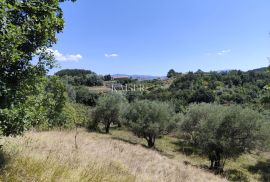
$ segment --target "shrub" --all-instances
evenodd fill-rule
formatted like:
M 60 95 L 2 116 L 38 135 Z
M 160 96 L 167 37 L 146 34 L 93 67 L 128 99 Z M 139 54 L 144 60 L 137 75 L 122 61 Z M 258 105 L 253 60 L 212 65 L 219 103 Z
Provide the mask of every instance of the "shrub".
M 90 107 L 81 104 L 71 103 L 66 103 L 64 110 L 62 115 L 65 122 L 62 127 L 69 129 L 75 128 L 77 126 L 84 127 L 86 126 L 89 119 L 89 117 Z
M 136 101 L 129 106 L 126 111 L 124 115 L 124 117 L 126 121 L 126 125 L 130 128 L 133 133 L 139 137 L 145 138 L 148 144 L 148 147 L 154 147 L 156 138 L 161 136 L 167 133 L 167 127 L 168 127 L 170 123 L 170 119 L 173 112 L 171 108 L 168 104 L 160 102 L 155 101 L 151 101 L 144 100 L 140 101 Z
M 86 87 L 80 87 L 77 89 L 76 96 L 76 102 L 79 103 L 89 106 L 95 106 L 97 102 L 99 95 L 100 94 L 91 91 Z

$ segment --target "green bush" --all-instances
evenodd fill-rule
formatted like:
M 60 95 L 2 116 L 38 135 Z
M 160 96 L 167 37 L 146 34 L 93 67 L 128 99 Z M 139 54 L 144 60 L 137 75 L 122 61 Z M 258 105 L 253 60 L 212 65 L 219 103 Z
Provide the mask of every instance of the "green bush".
M 91 91 L 86 87 L 85 87 L 81 86 L 83 87 L 79 87 L 77 88 L 76 97 L 76 102 L 79 103 L 89 106 L 96 106 L 97 101 L 99 97 L 99 94 Z

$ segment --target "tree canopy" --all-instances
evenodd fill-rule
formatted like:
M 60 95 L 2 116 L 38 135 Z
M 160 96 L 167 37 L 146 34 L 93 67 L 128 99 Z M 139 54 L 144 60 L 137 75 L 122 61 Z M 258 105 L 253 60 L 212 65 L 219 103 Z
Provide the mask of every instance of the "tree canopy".
M 140 137 L 144 138 L 147 142 L 149 147 L 154 147 L 156 138 L 166 134 L 169 124 L 170 126 L 171 117 L 173 112 L 168 104 L 156 101 L 152 101 L 143 100 L 139 101 L 135 101 L 135 102 L 130 104 L 130 105 L 127 109 L 124 117 L 126 121 L 126 125 L 130 128 L 133 133 L 139 137 Z
M 235 158 L 248 151 L 250 151 L 261 145 L 267 137 L 263 131 L 264 121 L 265 121 L 264 116 L 256 111 L 249 109 L 244 109 L 239 106 L 232 106 L 228 107 L 219 105 L 207 104 L 202 104 L 198 105 L 191 105 L 181 126 L 182 130 L 188 142 L 193 146 L 200 149 L 201 154 L 208 156 L 211 163 L 210 168 L 216 168 L 223 167 L 227 158 Z M 223 165 L 220 161 L 223 160 Z
M 37 93 L 36 83 L 43 79 L 46 74 L 47 70 L 53 67 L 55 62 L 52 53 L 47 49 L 57 42 L 56 34 L 61 32 L 64 27 L 63 13 L 59 3 L 65 0 L 27 0 L 23 1 L 11 0 L 0 0 L 0 69 L 0 118 L 1 122 L 0 126 L 3 131 L 10 131 L 2 133 L 8 135 L 21 133 L 24 129 L 27 121 L 24 114 L 28 107 L 25 103 L 29 95 L 33 95 Z M 37 57 L 37 62 L 35 65 L 32 61 L 34 57 Z

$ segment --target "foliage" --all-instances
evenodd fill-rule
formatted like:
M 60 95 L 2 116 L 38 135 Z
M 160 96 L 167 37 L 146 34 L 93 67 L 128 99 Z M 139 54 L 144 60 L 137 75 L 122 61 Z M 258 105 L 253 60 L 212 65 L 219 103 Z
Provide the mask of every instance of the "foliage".
M 80 104 L 73 103 L 69 103 L 67 102 L 63 110 L 62 117 L 63 115 L 63 120 L 64 122 L 61 127 L 69 129 L 72 129 L 76 127 L 86 127 L 89 120 L 90 107 Z
M 141 95 L 141 92 L 135 91 L 129 91 L 125 93 L 125 96 L 129 103 L 133 102 L 138 99 L 140 99 Z
M 97 129 L 98 125 L 98 123 L 102 123 L 105 127 L 105 132 L 108 133 L 109 133 L 109 131 L 111 124 L 119 124 L 117 125 L 121 126 L 120 119 L 121 121 L 121 113 L 123 108 L 126 104 L 126 100 L 122 95 L 110 93 L 111 94 L 102 95 L 104 96 L 100 97 L 97 103 L 97 105 L 95 109 L 92 114 L 93 120 L 90 124 L 89 129 Z
M 56 77 L 51 77 L 45 89 L 45 90 L 47 97 L 45 102 L 45 106 L 47 109 L 47 117 L 49 122 L 51 126 L 61 126 L 62 121 L 63 122 L 60 118 L 60 116 L 63 110 L 65 104 L 66 98 L 65 93 L 66 89 L 65 86 L 61 80 L 60 80 Z
M 60 76 L 62 80 L 63 80 L 68 84 L 75 86 L 90 86 L 88 87 L 95 86 L 102 86 L 103 84 L 103 76 L 99 76 L 95 73 L 89 70 L 75 69 L 65 69 L 56 73 L 55 75 Z
M 65 121 L 63 119 L 62 114 L 63 110 L 66 100 L 65 91 L 65 87 L 63 83 L 56 77 L 46 78 L 40 79 L 40 82 L 35 84 L 35 92 L 31 94 L 27 95 L 24 102 L 19 104 L 14 105 L 11 109 L 0 109 L 1 128 L 2 134 L 9 136 L 10 135 L 17 135 L 21 133 L 28 128 L 32 127 L 36 127 L 49 128 L 62 125 Z
M 175 74 L 175 80 L 170 79 L 158 83 L 154 80 L 146 82 L 144 82 L 147 86 L 147 90 L 142 98 L 146 99 L 164 101 L 176 100 L 183 105 L 181 107 L 185 107 L 192 103 L 203 103 L 201 102 L 211 103 L 216 102 L 220 104 L 238 104 L 249 105 L 255 108 L 261 104 L 260 100 L 268 95 L 263 89 L 270 81 L 270 76 L 265 70 L 257 71 L 251 71 L 245 72 L 237 70 L 233 70 L 224 72 L 203 72 L 199 70 L 196 72 L 189 72 L 185 74 L 169 71 Z M 163 84 L 167 82 L 167 86 Z
M 95 92 L 90 91 L 89 88 L 81 86 L 77 88 L 76 97 L 76 102 L 79 103 L 84 104 L 88 106 L 96 106 L 97 101 L 99 97 L 99 94 Z
M 104 75 L 104 81 L 111 81 L 112 78 L 110 74 L 108 75 Z
M 207 103 L 211 103 L 215 101 L 215 97 L 213 92 L 212 91 L 201 88 L 197 90 L 193 93 L 193 94 L 189 100 L 190 103 L 194 103 L 195 102 L 200 103 L 202 102 Z
M 263 123 L 263 116 L 257 112 L 249 109 L 244 109 L 239 106 L 229 106 L 229 107 L 218 105 L 208 104 L 190 105 L 185 119 L 181 127 L 189 143 L 201 150 L 202 154 L 207 155 L 211 163 L 211 168 L 218 168 L 224 166 L 225 160 L 228 158 L 235 158 L 246 152 L 247 152 L 259 146 L 262 142 L 265 136 L 262 129 Z M 224 163 L 222 165 L 221 163 L 222 158 Z
M 92 70 L 76 69 L 64 69 L 62 70 L 61 70 L 55 73 L 55 75 L 59 76 L 60 77 L 69 76 L 73 77 L 77 76 L 78 77 L 84 77 L 84 76 L 93 74 L 95 72 L 90 71 Z
M 40 1 L 30 0 L 26 1 L 4 0 L 0 0 L 0 8 L 0 63 L 0 116 L 1 128 L 4 135 L 14 135 L 19 134 L 30 124 L 26 117 L 26 112 L 30 109 L 29 105 L 25 104 L 29 96 L 31 96 L 37 93 L 36 83 L 43 79 L 48 69 L 54 66 L 54 60 L 51 52 L 48 48 L 57 42 L 56 34 L 62 31 L 64 27 L 63 13 L 58 2 L 64 2 L 64 0 Z M 33 64 L 32 60 L 34 56 L 38 57 L 37 63 Z
M 63 114 L 64 108 L 66 104 L 66 88 L 63 82 L 57 77 L 53 76 L 54 77 L 45 78 L 39 83 L 36 84 L 37 89 L 37 93 L 33 95 L 29 95 L 26 99 L 24 109 L 25 107 L 25 117 L 28 122 L 28 127 L 35 127 L 44 129 L 48 129 L 54 127 L 58 127 L 62 126 L 66 122 L 63 118 Z
M 178 74 L 175 72 L 176 71 L 172 69 L 168 71 L 170 72 L 167 73 L 167 78 L 170 78 L 176 76 Z
M 168 132 L 167 130 L 171 120 L 170 119 L 173 112 L 169 105 L 165 103 L 154 101 L 140 100 L 142 101 L 135 101 L 135 102 L 130 104 L 130 105 L 127 109 L 124 115 L 126 125 L 129 127 L 134 134 L 147 140 L 149 148 L 154 147 L 156 138 L 161 136 L 167 133 Z

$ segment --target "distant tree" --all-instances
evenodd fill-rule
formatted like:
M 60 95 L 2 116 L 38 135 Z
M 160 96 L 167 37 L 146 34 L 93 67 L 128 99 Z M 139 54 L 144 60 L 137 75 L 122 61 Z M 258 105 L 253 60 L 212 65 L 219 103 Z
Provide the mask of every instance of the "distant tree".
M 104 77 L 104 81 L 111 81 L 112 78 L 110 74 L 109 75 L 105 75 Z
M 96 129 L 99 123 L 102 123 L 105 127 L 105 132 L 108 133 L 109 133 L 110 126 L 114 123 L 119 125 L 121 124 L 120 122 L 121 110 L 126 103 L 126 101 L 124 97 L 122 95 L 110 93 L 111 94 L 107 94 L 99 98 L 97 105 L 95 109 L 92 114 L 93 119 L 92 123 L 95 123 L 90 125 L 90 127 L 95 127 L 93 128 L 88 128 L 91 129 Z
M 198 105 L 191 105 L 186 115 L 186 118 L 181 126 L 182 130 L 190 144 L 201 150 L 201 154 L 208 156 L 211 162 L 210 169 L 222 169 L 225 164 L 226 159 L 235 158 L 246 152 L 258 147 L 263 141 L 265 139 L 262 131 L 263 121 L 263 116 L 257 112 L 249 109 L 244 109 L 239 106 L 232 106 L 228 107 L 210 104 L 202 104 Z
M 95 73 L 90 70 L 78 69 L 64 69 L 62 70 L 61 70 L 55 73 L 55 75 L 60 76 L 58 77 L 69 76 L 73 77 L 76 76 L 81 77 L 91 74 Z
M 80 87 L 78 87 L 76 93 L 76 102 L 79 103 L 89 106 L 96 106 L 99 96 L 99 94 L 91 91 L 90 92 L 89 88 L 82 86 Z
M 191 102 L 199 103 L 203 102 L 206 103 L 210 103 L 215 101 L 215 97 L 214 93 L 210 90 L 209 90 L 202 88 L 197 90 L 196 90 L 192 96 L 191 97 L 189 101 L 189 102 L 193 103 Z
M 126 120 L 125 124 L 129 127 L 134 134 L 145 139 L 148 143 L 148 147 L 150 148 L 154 147 L 156 138 L 160 137 L 168 132 L 167 130 L 171 120 L 170 119 L 172 115 L 173 112 L 169 105 L 165 103 L 154 101 L 140 100 L 142 101 L 136 101 L 129 106 L 126 111 L 124 115 L 125 120 Z
M 167 78 L 170 78 L 176 76 L 178 74 L 175 72 L 176 71 L 172 69 L 168 71 L 170 72 L 167 73 Z
M 142 94 L 140 92 L 136 91 L 130 91 L 126 92 L 125 96 L 128 102 L 131 103 L 138 99 L 139 99 Z

